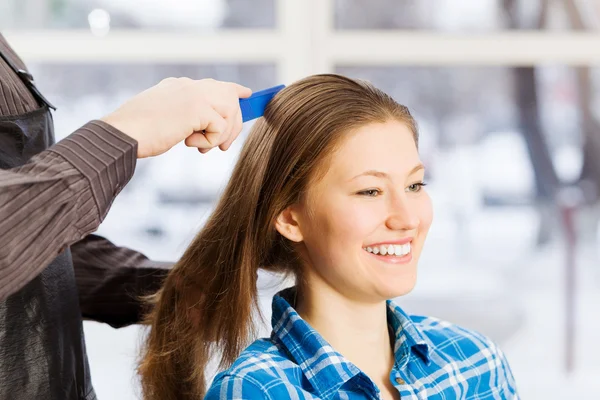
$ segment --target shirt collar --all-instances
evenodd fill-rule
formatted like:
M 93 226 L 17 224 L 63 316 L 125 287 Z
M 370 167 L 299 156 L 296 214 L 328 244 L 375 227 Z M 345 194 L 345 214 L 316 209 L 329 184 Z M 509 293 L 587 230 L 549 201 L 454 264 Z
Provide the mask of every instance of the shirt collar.
M 284 290 L 274 296 L 272 306 L 272 318 L 273 336 L 280 341 L 300 368 L 303 374 L 318 393 L 319 398 L 328 399 L 336 394 L 341 387 L 352 378 L 360 373 L 360 370 L 332 348 L 330 344 L 313 328 L 300 317 L 291 304 L 295 304 L 295 286 Z
M 430 360 L 430 351 L 431 343 L 419 329 L 417 325 L 412 320 L 398 305 L 391 300 L 387 300 L 387 314 L 388 326 L 393 330 L 395 338 L 394 351 L 396 362 L 402 368 L 408 361 L 410 353 L 414 353 L 418 356 L 429 366 Z
M 271 320 L 273 329 L 272 336 L 282 343 L 285 348 L 301 369 L 304 375 L 315 389 L 319 392 L 319 397 L 326 399 L 333 395 L 348 381 L 361 372 L 358 368 L 339 353 L 313 328 L 301 318 L 292 305 L 295 304 L 296 288 L 292 287 L 279 292 L 273 299 Z M 395 335 L 395 342 L 394 351 L 397 365 L 401 365 L 408 362 L 410 351 L 414 352 L 429 364 L 429 344 L 417 327 L 398 305 L 388 300 L 387 305 L 387 313 L 388 323 Z

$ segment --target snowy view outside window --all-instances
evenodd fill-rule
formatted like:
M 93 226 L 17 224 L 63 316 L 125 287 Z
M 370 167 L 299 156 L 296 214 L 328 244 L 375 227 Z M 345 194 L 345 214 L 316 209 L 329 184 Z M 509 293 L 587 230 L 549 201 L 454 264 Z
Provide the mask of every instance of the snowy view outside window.
M 568 65 L 554 62 L 520 66 L 470 62 L 450 65 L 375 65 L 367 59 L 362 63 L 332 60 L 327 71 L 369 80 L 412 110 L 420 125 L 420 151 L 427 168 L 428 191 L 433 199 L 435 218 L 420 264 L 419 280 L 415 291 L 397 301 L 411 313 L 433 315 L 480 331 L 498 342 L 508 356 L 523 399 L 598 399 L 600 391 L 600 320 L 597 316 L 600 294 L 600 65 Z M 157 260 L 175 261 L 205 221 L 228 178 L 250 124 L 228 152 L 213 151 L 204 155 L 180 145 L 160 158 L 140 160 L 133 179 L 117 199 L 98 232 L 118 244 L 134 248 Z M 8 39 L 31 32 L 90 32 L 100 40 L 118 31 L 195 35 L 259 31 L 276 36 L 285 31 L 279 7 L 284 0 L 1 0 L 0 29 L 9 31 Z M 331 34 L 357 31 L 483 35 L 537 31 L 547 33 L 600 32 L 600 0 L 460 0 L 331 0 Z M 43 93 L 59 108 L 55 115 L 57 139 L 61 139 L 87 121 L 102 116 L 133 95 L 171 75 L 234 81 L 258 90 L 281 83 L 282 59 L 225 61 L 123 61 L 49 60 L 23 56 Z M 94 385 L 100 399 L 139 399 L 135 360 L 143 328 L 134 326 L 118 330 L 93 322 L 84 322 Z M 261 275 L 263 312 L 269 321 L 271 296 L 279 289 L 279 282 Z M 575 230 L 574 265 L 569 270 L 567 236 L 571 227 Z M 575 275 L 574 308 L 568 308 L 567 275 Z M 563 217 L 570 206 L 574 209 L 573 225 L 566 225 Z M 401 54 L 409 50 L 398 47 L 388 51 Z M 574 314 L 574 323 L 569 331 L 567 317 Z M 202 53 L 202 39 L 198 39 L 198 53 Z

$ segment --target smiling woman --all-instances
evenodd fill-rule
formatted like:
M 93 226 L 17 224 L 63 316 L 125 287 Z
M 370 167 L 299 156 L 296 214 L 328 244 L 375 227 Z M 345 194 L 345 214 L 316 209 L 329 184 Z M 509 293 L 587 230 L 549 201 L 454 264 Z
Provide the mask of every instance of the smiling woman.
M 230 181 L 214 213 L 171 273 L 155 299 L 155 307 L 148 320 L 151 325 L 140 368 L 145 399 L 219 399 L 362 398 L 407 399 L 496 399 L 517 398 L 513 377 L 504 355 L 491 340 L 479 334 L 430 317 L 411 316 L 389 299 L 409 293 L 416 283 L 417 265 L 432 218 L 432 205 L 424 188 L 424 169 L 417 150 L 417 126 L 408 109 L 368 83 L 334 75 L 315 75 L 295 83 L 280 92 L 268 106 L 264 117 L 256 123 L 245 144 Z M 295 275 L 296 285 L 273 296 L 272 335 L 245 348 L 253 332 L 253 316 L 258 304 L 257 273 L 260 268 Z M 215 378 L 207 393 L 205 386 L 205 366 L 212 356 L 221 356 L 221 366 L 228 368 Z
M 389 115 L 382 114 L 380 119 L 341 133 L 343 141 L 329 159 L 326 172 L 320 180 L 309 182 L 303 199 L 289 206 L 276 221 L 278 231 L 295 244 L 295 250 L 303 261 L 301 291 L 302 295 L 297 304 L 298 310 L 309 318 L 310 312 L 303 313 L 305 302 L 320 303 L 321 299 L 310 300 L 313 296 L 323 297 L 329 291 L 342 294 L 345 299 L 362 303 L 378 302 L 406 294 L 413 288 L 416 280 L 416 267 L 432 218 L 432 206 L 428 195 L 423 189 L 424 170 L 418 155 L 414 133 L 407 123 L 413 124 L 407 111 L 399 106 L 389 105 L 397 109 L 396 116 L 389 109 Z

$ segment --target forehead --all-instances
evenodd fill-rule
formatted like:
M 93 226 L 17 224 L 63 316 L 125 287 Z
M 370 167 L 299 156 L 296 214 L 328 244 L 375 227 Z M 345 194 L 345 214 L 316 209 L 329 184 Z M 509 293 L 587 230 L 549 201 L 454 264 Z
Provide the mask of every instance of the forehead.
M 419 164 L 420 160 L 413 133 L 407 125 L 399 121 L 388 121 L 390 122 L 369 124 L 356 129 L 345 138 L 331 158 L 327 176 L 338 179 L 350 178 L 367 170 L 377 170 L 391 175 L 408 173 L 415 165 Z

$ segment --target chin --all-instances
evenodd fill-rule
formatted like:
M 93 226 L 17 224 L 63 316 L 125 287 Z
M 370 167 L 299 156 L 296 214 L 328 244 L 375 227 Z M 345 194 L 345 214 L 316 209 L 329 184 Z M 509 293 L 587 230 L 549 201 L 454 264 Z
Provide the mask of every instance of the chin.
M 378 288 L 378 293 L 379 297 L 383 300 L 389 300 L 406 295 L 411 292 L 414 288 L 416 284 L 416 279 L 405 279 L 399 282 L 386 282 L 385 284 Z

